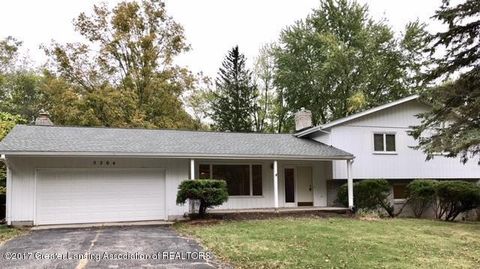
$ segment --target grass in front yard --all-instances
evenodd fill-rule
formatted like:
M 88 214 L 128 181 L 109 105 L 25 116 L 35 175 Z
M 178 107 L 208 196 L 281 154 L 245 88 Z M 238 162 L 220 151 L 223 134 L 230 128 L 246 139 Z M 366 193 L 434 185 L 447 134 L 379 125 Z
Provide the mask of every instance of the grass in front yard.
M 278 219 L 247 221 L 228 221 L 210 225 L 191 225 L 187 223 L 179 224 L 176 227 L 180 232 L 197 238 L 218 257 L 239 268 L 480 268 L 480 223 L 451 223 L 429 220 L 405 219 L 389 219 L 369 221 L 345 218 L 332 218 L 328 219 L 316 218 L 284 219 Z
M 11 228 L 5 225 L 0 225 L 0 245 L 1 245 L 8 240 L 12 238 L 20 235 L 24 233 L 26 231 L 21 229 L 15 228 Z

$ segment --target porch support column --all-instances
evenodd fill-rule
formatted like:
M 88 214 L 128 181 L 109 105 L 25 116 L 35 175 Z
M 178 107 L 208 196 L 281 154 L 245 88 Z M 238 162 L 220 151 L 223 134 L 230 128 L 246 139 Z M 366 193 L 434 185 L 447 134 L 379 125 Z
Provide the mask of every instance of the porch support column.
M 352 166 L 353 160 L 347 160 L 347 178 L 348 196 L 348 205 L 350 209 L 352 209 L 354 205 L 353 190 L 353 185 Z
M 195 161 L 194 159 L 190 159 L 190 178 L 191 180 L 195 179 Z
M 190 159 L 190 174 L 189 178 L 190 180 L 194 180 L 195 178 L 195 161 L 194 159 Z M 195 211 L 195 205 L 194 201 L 190 200 L 189 201 L 189 209 L 190 213 L 194 213 Z
M 6 203 L 5 207 L 6 211 L 6 216 L 7 225 L 11 225 L 11 191 L 12 187 L 11 176 L 11 171 L 9 167 L 7 165 L 6 170 Z
M 274 190 L 274 207 L 277 209 L 279 207 L 278 194 L 278 161 L 275 160 L 273 164 L 273 172 Z

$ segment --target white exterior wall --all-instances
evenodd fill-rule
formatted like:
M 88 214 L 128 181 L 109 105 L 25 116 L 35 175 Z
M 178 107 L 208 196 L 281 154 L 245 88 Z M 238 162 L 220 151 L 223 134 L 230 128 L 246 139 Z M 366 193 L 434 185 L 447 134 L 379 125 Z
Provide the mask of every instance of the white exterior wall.
M 480 166 L 473 160 L 464 165 L 460 162 L 459 158 L 448 158 L 437 155 L 433 160 L 425 161 L 426 156 L 422 151 L 409 148 L 417 144 L 415 140 L 407 134 L 409 127 L 419 123 L 419 119 L 415 115 L 426 111 L 430 108 L 416 101 L 411 101 L 406 103 L 377 112 L 364 117 L 335 126 L 330 129 L 330 134 L 324 134 L 318 131 L 312 138 L 354 154 L 355 158 L 353 165 L 353 177 L 358 179 L 375 178 L 395 179 L 434 178 L 480 178 Z M 379 154 L 373 153 L 373 136 L 374 132 L 396 133 L 396 154 Z M 346 161 L 333 161 L 333 179 L 346 179 Z
M 29 157 L 31 158 L 7 157 L 11 176 L 11 184 L 9 188 L 11 200 L 11 221 L 18 222 L 30 222 L 34 220 L 35 204 L 35 170 L 38 168 L 90 168 L 94 169 L 99 168 L 105 169 L 128 168 L 161 168 L 165 169 L 166 177 L 166 215 L 172 218 L 181 216 L 188 211 L 188 205 L 180 206 L 176 205 L 176 195 L 178 186 L 182 180 L 188 179 L 189 161 L 185 159 L 141 159 L 119 158 L 70 158 L 60 157 L 38 158 Z M 105 166 L 93 165 L 93 160 L 100 161 L 115 161 L 115 166 Z
M 285 188 L 284 169 L 287 167 L 301 167 L 308 166 L 312 167 L 312 176 L 313 200 L 314 206 L 327 206 L 327 186 L 326 188 L 327 180 L 331 180 L 331 162 L 310 162 L 290 161 L 292 162 L 284 161 L 279 161 L 279 169 L 278 173 L 279 179 L 279 207 L 285 207 Z M 273 202 L 273 198 L 271 199 Z
M 8 195 L 10 199 L 10 221 L 17 222 L 33 222 L 35 212 L 35 171 L 39 168 L 89 168 L 94 169 L 99 168 L 103 169 L 134 168 L 160 168 L 165 169 L 166 187 L 166 215 L 170 218 L 175 218 L 181 216 L 188 211 L 188 204 L 181 206 L 176 205 L 176 196 L 179 184 L 184 180 L 189 179 L 190 159 L 121 158 L 59 157 L 8 157 L 10 183 L 8 190 Z M 234 160 L 230 161 L 214 160 L 195 160 L 195 176 L 198 177 L 198 164 L 203 163 L 233 163 L 262 164 L 263 173 L 262 178 L 263 195 L 258 197 L 252 196 L 235 197 L 231 195 L 227 203 L 217 208 L 229 209 L 264 208 L 274 206 L 273 193 L 273 171 L 272 167 L 273 161 L 242 161 Z M 287 166 L 312 166 L 314 202 L 314 206 L 327 206 L 327 198 L 326 181 L 332 177 L 330 162 L 323 162 L 279 161 L 279 203 L 280 207 L 284 206 L 284 176 L 283 169 Z M 99 161 L 107 161 L 111 163 L 115 160 L 115 166 L 98 165 Z M 93 165 L 93 161 L 97 161 L 97 165 Z
M 230 160 L 196 160 L 196 170 L 195 174 L 198 178 L 198 170 L 199 164 L 262 164 L 262 196 L 230 196 L 227 202 L 215 209 L 243 209 L 266 208 L 274 208 L 273 173 L 273 161 L 258 161 L 254 160 L 250 161 Z M 285 167 L 295 167 L 308 166 L 312 167 L 313 198 L 314 206 L 327 206 L 327 200 L 326 181 L 331 178 L 331 163 L 329 162 L 286 161 L 278 161 L 279 166 L 278 171 L 279 180 L 278 184 L 279 190 L 279 207 L 285 207 L 285 192 L 284 171 Z

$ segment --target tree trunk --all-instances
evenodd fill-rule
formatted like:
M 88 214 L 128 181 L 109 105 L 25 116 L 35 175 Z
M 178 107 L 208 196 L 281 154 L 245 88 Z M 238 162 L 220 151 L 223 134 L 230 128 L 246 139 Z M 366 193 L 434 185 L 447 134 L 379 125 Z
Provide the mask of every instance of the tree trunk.
M 205 215 L 206 211 L 206 205 L 205 201 L 201 200 L 200 201 L 199 211 L 199 215 L 202 219 Z

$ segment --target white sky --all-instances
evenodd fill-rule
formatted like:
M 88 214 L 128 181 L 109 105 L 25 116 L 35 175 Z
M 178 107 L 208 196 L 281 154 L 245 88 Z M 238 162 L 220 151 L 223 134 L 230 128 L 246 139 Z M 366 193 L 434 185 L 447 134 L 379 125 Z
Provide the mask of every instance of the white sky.
M 251 65 L 262 44 L 275 41 L 283 27 L 303 18 L 319 5 L 319 0 L 166 0 L 167 9 L 168 13 L 184 26 L 187 39 L 193 50 L 177 59 L 178 64 L 189 66 L 193 72 L 203 71 L 207 75 L 214 77 L 227 51 L 233 46 L 238 44 L 241 50 L 247 57 Z M 10 35 L 23 41 L 25 47 L 36 64 L 42 64 L 46 59 L 43 53 L 38 47 L 42 44 L 48 44 L 53 39 L 61 43 L 81 40 L 78 34 L 73 31 L 72 20 L 82 11 L 90 11 L 93 4 L 103 2 L 99 0 L 78 0 L 74 1 L 58 0 L 7 0 L 0 3 L 0 39 Z M 371 15 L 377 19 L 386 18 L 395 31 L 400 32 L 406 23 L 418 18 L 422 21 L 430 24 L 429 30 L 433 32 L 441 29 L 441 25 L 429 19 L 441 4 L 441 0 L 359 0 L 360 3 L 368 3 Z M 109 0 L 109 5 L 113 7 L 118 0 Z

